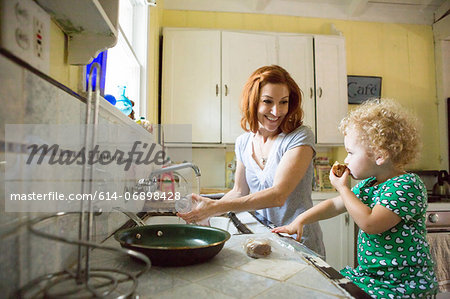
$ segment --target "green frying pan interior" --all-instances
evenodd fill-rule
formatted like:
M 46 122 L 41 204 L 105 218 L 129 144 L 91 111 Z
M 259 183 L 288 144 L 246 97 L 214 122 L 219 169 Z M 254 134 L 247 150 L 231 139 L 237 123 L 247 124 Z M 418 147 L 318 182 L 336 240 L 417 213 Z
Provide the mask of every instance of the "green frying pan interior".
M 120 231 L 115 234 L 115 239 L 124 247 L 144 253 L 150 258 L 153 265 L 164 266 L 179 266 L 193 264 L 203 262 L 215 256 L 222 248 L 225 242 L 230 238 L 230 234 L 224 230 L 212 227 L 183 224 L 160 224 L 156 225 L 148 225 L 131 228 Z

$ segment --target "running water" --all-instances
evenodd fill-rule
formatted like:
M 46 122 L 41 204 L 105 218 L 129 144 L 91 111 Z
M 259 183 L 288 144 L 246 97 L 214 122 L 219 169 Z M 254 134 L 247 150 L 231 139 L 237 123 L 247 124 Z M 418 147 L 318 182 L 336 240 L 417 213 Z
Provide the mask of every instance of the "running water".
M 182 213 L 186 213 L 192 210 L 196 205 L 196 203 L 193 203 L 191 198 L 189 194 L 185 194 L 184 196 L 175 202 L 175 207 L 176 211 Z M 200 176 L 196 176 L 196 186 L 193 186 L 191 190 L 192 192 L 190 193 L 200 194 Z M 197 223 L 199 225 L 208 226 L 210 225 L 209 221 L 209 217 Z
M 196 180 L 197 184 L 196 189 L 194 193 L 199 194 L 200 194 L 200 176 L 196 176 Z

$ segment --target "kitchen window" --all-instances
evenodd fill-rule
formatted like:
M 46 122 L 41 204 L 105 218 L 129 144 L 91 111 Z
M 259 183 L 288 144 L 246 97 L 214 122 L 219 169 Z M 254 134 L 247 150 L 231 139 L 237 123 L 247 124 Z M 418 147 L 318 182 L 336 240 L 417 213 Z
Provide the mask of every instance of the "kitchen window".
M 120 86 L 126 86 L 126 96 L 134 102 L 134 106 L 135 118 L 137 119 L 141 116 L 146 116 L 147 80 L 147 50 L 148 28 L 148 7 L 145 0 L 119 0 L 119 32 L 117 44 L 112 48 L 108 49 L 107 53 L 105 94 L 109 94 L 114 95 L 118 100 L 119 94 Z

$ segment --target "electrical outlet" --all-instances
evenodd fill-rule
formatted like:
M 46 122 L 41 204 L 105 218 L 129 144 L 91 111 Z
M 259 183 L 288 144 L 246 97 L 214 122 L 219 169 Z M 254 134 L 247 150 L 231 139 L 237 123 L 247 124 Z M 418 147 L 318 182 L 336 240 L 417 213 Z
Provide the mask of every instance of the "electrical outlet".
M 49 53 L 50 49 L 50 17 L 45 11 L 32 0 L 0 0 L 1 16 L 1 47 L 7 50 L 11 53 L 34 67 L 47 74 L 49 73 L 50 61 L 50 57 Z
M 34 17 L 33 20 L 33 30 L 34 50 L 34 56 L 38 59 L 43 59 L 43 48 L 43 44 L 45 40 L 46 42 L 46 37 L 44 40 L 44 32 L 43 28 L 44 26 L 43 24 L 38 18 Z

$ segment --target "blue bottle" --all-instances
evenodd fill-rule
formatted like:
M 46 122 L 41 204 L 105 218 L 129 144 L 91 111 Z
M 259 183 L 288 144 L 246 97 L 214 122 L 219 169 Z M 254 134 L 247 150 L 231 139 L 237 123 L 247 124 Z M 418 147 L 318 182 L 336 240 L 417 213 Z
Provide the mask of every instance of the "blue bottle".
M 119 86 L 119 94 L 120 94 L 116 102 L 115 106 L 123 113 L 128 116 L 132 111 L 132 105 L 131 101 L 127 98 L 125 94 L 126 90 L 126 86 Z

